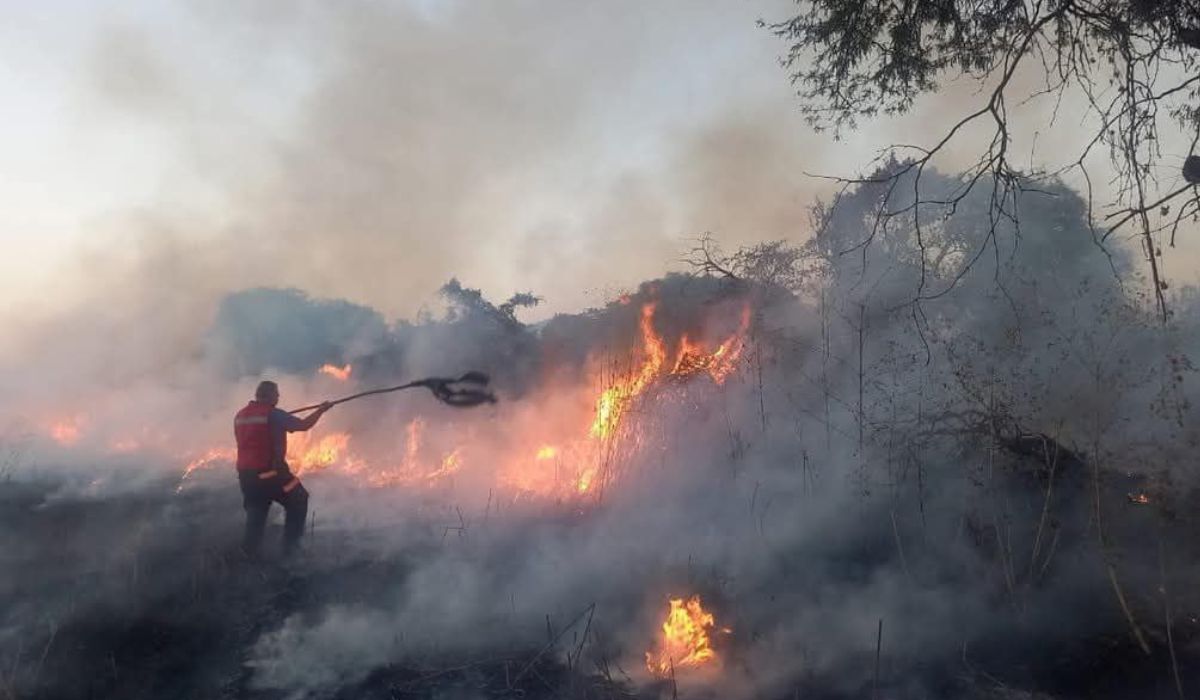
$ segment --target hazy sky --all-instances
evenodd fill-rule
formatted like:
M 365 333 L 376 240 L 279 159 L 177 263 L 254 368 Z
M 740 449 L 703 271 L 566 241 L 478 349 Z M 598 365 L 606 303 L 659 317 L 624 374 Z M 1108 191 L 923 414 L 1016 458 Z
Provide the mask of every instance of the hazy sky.
M 13 301 L 3 322 L 26 323 L 95 299 L 201 320 L 219 294 L 254 285 L 283 285 L 370 304 L 392 315 L 408 315 L 430 302 L 437 287 L 453 275 L 497 298 L 525 289 L 547 297 L 543 313 L 597 304 L 616 291 L 675 268 L 691 237 L 712 230 L 729 249 L 742 242 L 807 235 L 806 206 L 830 188 L 803 171 L 852 173 L 883 144 L 905 140 L 947 118 L 946 106 L 971 95 L 953 91 L 901 121 L 876 124 L 838 143 L 806 129 L 777 58 L 786 47 L 754 21 L 785 16 L 792 6 L 785 0 L 559 2 L 420 0 L 390 2 L 108 3 L 69 2 L 23 3 L 8 0 L 0 27 L 0 205 L 0 230 L 10 254 L 0 258 L 0 294 Z

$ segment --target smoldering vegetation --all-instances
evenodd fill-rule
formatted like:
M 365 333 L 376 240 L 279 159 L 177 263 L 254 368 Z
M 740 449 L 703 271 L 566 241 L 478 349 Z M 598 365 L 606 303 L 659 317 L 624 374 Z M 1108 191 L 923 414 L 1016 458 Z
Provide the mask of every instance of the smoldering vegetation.
M 454 281 L 445 287 L 446 310 L 394 324 L 369 308 L 278 290 L 249 290 L 226 297 L 202 343 L 179 357 L 169 393 L 126 387 L 121 420 L 92 414 L 67 446 L 39 434 L 9 441 L 3 495 L 0 687 L 10 697 L 276 697 L 1109 698 L 1186 696 L 1200 684 L 1193 507 L 1195 489 L 1197 301 L 1187 289 L 1174 294 L 1170 323 L 1157 322 L 1125 252 L 1101 247 L 1080 198 L 1064 188 L 1025 193 L 1011 219 L 990 218 L 985 186 L 952 209 L 909 208 L 912 188 L 865 184 L 814 210 L 817 235 L 805 245 L 767 244 L 724 255 L 708 242 L 696 248 L 696 273 L 653 280 L 608 306 L 530 326 L 519 319 L 531 293 L 496 303 Z M 143 424 L 168 433 L 171 445 L 228 443 L 228 419 L 261 375 L 280 378 L 287 404 L 347 390 L 317 370 L 326 363 L 351 364 L 360 387 L 478 368 L 493 375 L 502 400 L 495 408 L 457 413 L 417 395 L 350 404 L 327 418 L 372 457 L 358 470 L 330 468 L 302 475 L 314 498 L 307 560 L 295 567 L 241 561 L 234 552 L 242 515 L 229 463 L 218 460 L 181 480 L 184 460 L 152 447 L 114 453 L 103 448 L 117 430 Z M 599 488 L 521 489 L 508 479 L 508 457 L 572 422 L 586 435 L 598 392 L 646 366 L 646 308 L 671 358 L 684 338 L 721 339 L 750 311 L 735 372 L 726 379 L 661 372 L 629 401 L 604 450 L 586 453 Z M 714 617 L 711 662 L 654 677 L 645 667 L 670 599 L 699 594 Z M 461 468 L 438 482 L 371 483 L 388 445 L 419 418 L 428 444 L 463 450 Z M 925 174 L 928 200 L 961 184 Z M 579 465 L 532 465 L 527 469 L 568 470 Z

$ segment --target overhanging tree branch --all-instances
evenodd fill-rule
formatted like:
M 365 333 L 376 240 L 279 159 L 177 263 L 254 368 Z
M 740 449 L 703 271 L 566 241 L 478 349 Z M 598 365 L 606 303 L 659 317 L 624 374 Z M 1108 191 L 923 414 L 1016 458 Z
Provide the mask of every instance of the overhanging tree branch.
M 880 210 L 882 220 L 901 214 L 913 216 L 920 254 L 940 255 L 927 247 L 923 206 L 955 207 L 982 181 L 991 184 L 992 222 L 1010 224 L 1019 235 L 1018 194 L 1040 189 L 1038 182 L 1077 173 L 1085 182 L 1091 211 L 1092 180 L 1084 162 L 1097 146 L 1106 146 L 1112 168 L 1109 231 L 1093 237 L 1101 247 L 1113 230 L 1136 224 L 1161 317 L 1168 318 L 1156 236 L 1170 229 L 1172 242 L 1179 226 L 1200 214 L 1200 194 L 1191 182 L 1179 188 L 1177 176 L 1160 181 L 1163 162 L 1179 155 L 1162 152 L 1160 133 L 1169 123 L 1200 135 L 1200 0 L 908 0 L 904 1 L 798 0 L 799 14 L 784 21 L 762 25 L 790 43 L 783 60 L 801 100 L 801 110 L 814 128 L 841 131 L 854 128 L 860 119 L 905 113 L 919 96 L 934 92 L 946 81 L 965 80 L 992 85 L 984 102 L 954 123 L 931 147 L 894 144 L 882 153 L 877 163 L 902 162 L 901 168 L 880 168 L 889 177 L 912 179 L 913 193 L 902 207 Z M 1055 99 L 1053 121 L 1063 100 L 1070 94 L 1081 95 L 1095 130 L 1077 159 L 1057 169 L 1021 171 L 1012 164 L 1009 101 L 1021 104 L 1045 95 Z M 975 160 L 961 171 L 961 188 L 942 199 L 925 198 L 920 182 L 929 164 L 973 124 L 987 121 L 992 129 Z M 1031 56 L 1044 77 L 1041 87 L 1017 93 L 1013 77 Z M 927 276 L 922 273 L 911 302 L 915 304 L 947 290 L 926 290 Z M 836 178 L 850 186 L 871 180 L 861 178 Z M 878 220 L 862 245 L 870 245 L 878 229 Z M 1194 141 L 1183 163 L 1196 155 Z M 982 245 L 995 246 L 994 232 Z

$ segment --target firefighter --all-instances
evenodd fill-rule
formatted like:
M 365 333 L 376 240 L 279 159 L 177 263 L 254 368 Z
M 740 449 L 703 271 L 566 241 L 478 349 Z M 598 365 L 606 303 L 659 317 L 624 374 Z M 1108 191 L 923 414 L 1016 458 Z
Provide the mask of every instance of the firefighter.
M 237 443 L 237 472 L 242 493 L 246 519 L 242 549 L 247 556 L 255 557 L 258 553 L 270 506 L 273 501 L 281 504 L 285 511 L 283 550 L 285 557 L 294 553 L 303 534 L 309 494 L 296 476 L 292 474 L 285 460 L 287 451 L 287 433 L 310 430 L 331 406 L 328 402 L 323 403 L 311 414 L 303 419 L 277 408 L 280 393 L 275 382 L 263 381 L 257 387 L 254 399 L 235 415 L 234 430 Z

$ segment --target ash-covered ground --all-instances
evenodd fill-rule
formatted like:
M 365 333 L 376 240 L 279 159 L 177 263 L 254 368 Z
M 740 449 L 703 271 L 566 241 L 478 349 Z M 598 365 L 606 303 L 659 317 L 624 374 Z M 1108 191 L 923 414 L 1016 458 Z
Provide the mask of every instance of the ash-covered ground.
M 1066 189 L 1023 195 L 1021 230 L 989 221 L 985 201 L 967 200 L 916 236 L 905 211 L 904 196 L 868 184 L 843 196 L 808 245 L 768 244 L 726 256 L 709 247 L 695 274 L 665 276 L 595 310 L 530 326 L 518 320 L 530 294 L 496 305 L 457 283 L 446 285 L 447 310 L 409 322 L 389 322 L 368 308 L 274 289 L 230 294 L 195 344 L 128 385 L 73 380 L 69 389 L 12 381 L 7 435 L 0 500 L 0 690 L 12 697 L 318 697 L 1063 698 L 1185 697 L 1200 687 L 1194 527 L 1197 384 L 1189 358 L 1199 346 L 1195 294 L 1177 292 L 1171 321 L 1159 322 L 1122 255 L 1096 247 L 1083 202 Z M 312 496 L 306 555 L 297 562 L 247 561 L 236 552 L 243 512 L 228 457 L 229 420 L 261 377 L 280 379 L 286 404 L 470 368 L 493 375 L 500 403 L 466 412 L 435 404 L 426 394 L 360 401 L 335 410 L 321 428 L 346 438 L 299 470 Z M 699 595 L 711 616 L 705 659 L 655 674 L 645 656 L 658 648 L 669 600 Z M 354 367 L 349 381 L 320 373 L 329 364 Z
M 2 590 L 7 627 L 4 690 L 9 697 L 77 698 L 246 697 L 274 698 L 308 694 L 340 698 L 664 697 L 673 694 L 669 683 L 633 679 L 642 649 L 616 644 L 624 632 L 615 626 L 643 599 L 597 603 L 587 638 L 582 635 L 593 597 L 579 596 L 579 611 L 548 605 L 544 616 L 499 613 L 478 621 L 477 638 L 460 640 L 470 651 L 421 644 L 427 630 L 390 612 L 429 561 L 451 556 L 482 560 L 499 572 L 522 559 L 522 542 L 500 541 L 483 523 L 444 535 L 454 519 L 410 525 L 425 543 L 383 553 L 363 540 L 389 540 L 391 533 L 325 528 L 318 516 L 306 559 L 291 566 L 272 560 L 250 564 L 237 554 L 236 487 L 215 485 L 176 496 L 171 485 L 113 499 L 49 500 L 53 484 L 5 484 L 2 509 L 6 574 Z M 878 692 L 881 697 L 1043 698 L 1175 696 L 1159 591 L 1132 582 L 1154 576 L 1156 538 L 1186 535 L 1182 526 L 1164 528 L 1150 509 L 1117 510 L 1120 535 L 1145 542 L 1120 549 L 1125 591 L 1152 649 L 1147 657 L 1133 640 L 1098 561 L 1058 565 L 1085 567 L 1092 584 L 1054 592 L 1056 576 L 1021 594 L 1027 610 L 1016 610 L 1002 591 L 990 590 L 991 605 L 963 621 L 961 646 L 925 650 L 911 641 L 929 635 L 918 615 L 885 617 Z M 843 580 L 813 584 L 814 573 L 797 560 L 775 571 L 777 589 L 744 595 L 712 571 L 679 572 L 676 582 L 710 593 L 722 621 L 738 626 L 719 643 L 724 675 L 755 676 L 753 650 L 802 595 L 834 615 L 878 602 L 837 593 L 841 587 L 862 597 L 865 584 L 894 558 L 890 541 L 863 541 L 845 555 Z M 874 683 L 874 634 L 865 622 L 861 639 L 849 640 L 817 611 L 793 660 L 777 659 L 769 674 L 787 677 L 786 688 L 747 697 L 870 697 Z M 1182 584 L 1173 594 L 1173 635 L 1182 682 L 1200 682 L 1195 647 L 1195 595 Z M 337 625 L 321 649 L 291 649 L 284 630 L 318 629 Z M 679 673 L 681 697 L 731 697 L 719 681 L 690 679 Z M 565 538 L 592 524 L 583 516 L 526 524 Z M 907 564 L 925 587 L 935 566 L 912 543 Z M 943 626 L 960 600 L 935 603 L 926 624 Z M 812 664 L 832 644 L 846 656 L 830 667 Z M 982 576 L 935 585 L 987 588 L 995 583 Z M 760 607 L 779 610 L 779 620 L 738 613 Z M 648 646 L 654 630 L 642 629 Z

